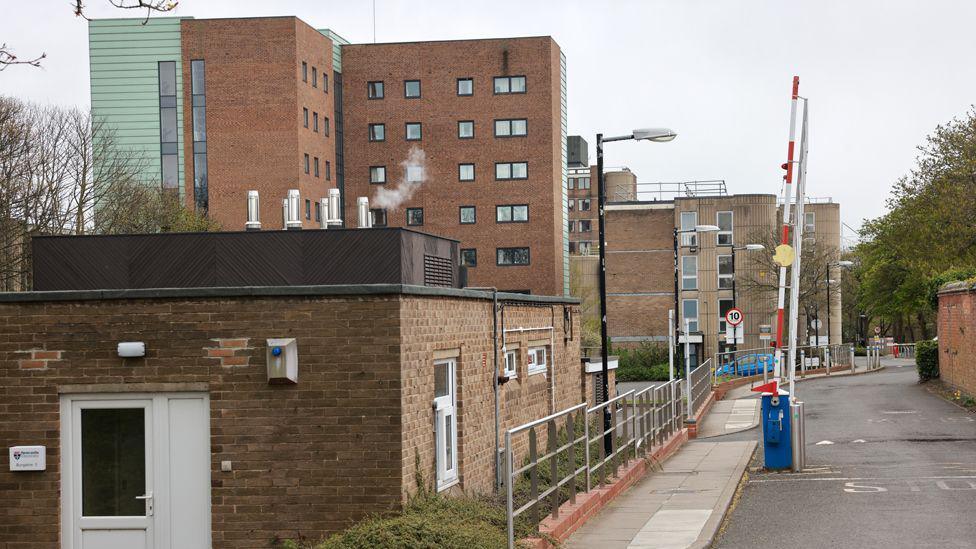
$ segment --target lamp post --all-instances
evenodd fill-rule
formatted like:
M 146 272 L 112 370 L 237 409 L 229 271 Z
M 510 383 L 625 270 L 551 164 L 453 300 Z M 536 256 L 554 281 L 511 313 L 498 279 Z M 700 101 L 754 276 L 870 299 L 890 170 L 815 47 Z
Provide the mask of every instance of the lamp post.
M 747 244 L 743 246 L 732 246 L 731 250 L 732 274 L 732 306 L 733 308 L 737 307 L 736 294 L 736 250 L 755 251 L 760 251 L 765 250 L 765 246 L 762 244 Z M 737 342 L 732 344 L 737 347 Z
M 830 267 L 836 267 L 847 268 L 852 267 L 854 263 L 848 260 L 840 260 L 828 264 L 826 275 L 827 308 L 827 339 L 828 347 L 831 343 L 831 326 L 830 303 L 831 299 L 830 292 L 830 285 L 837 282 L 836 280 L 830 280 Z M 819 336 L 818 338 L 818 345 L 819 343 Z
M 609 401 L 608 361 L 609 359 L 607 317 L 606 273 L 605 194 L 605 186 L 603 168 L 603 142 L 634 140 L 647 140 L 653 142 L 667 142 L 672 140 L 676 137 L 676 133 L 669 129 L 663 128 L 634 129 L 629 135 L 604 138 L 602 132 L 596 135 L 597 168 L 598 176 L 598 226 L 599 248 L 599 277 L 601 332 L 602 380 L 602 390 L 603 402 Z M 608 405 L 604 410 L 604 444 L 607 454 L 612 453 L 612 435 L 609 431 L 611 418 Z

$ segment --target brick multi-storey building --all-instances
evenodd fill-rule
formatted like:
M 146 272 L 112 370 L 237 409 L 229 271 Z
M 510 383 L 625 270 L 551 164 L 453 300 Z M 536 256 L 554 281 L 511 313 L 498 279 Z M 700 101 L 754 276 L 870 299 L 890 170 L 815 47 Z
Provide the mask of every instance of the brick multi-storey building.
M 461 240 L 471 284 L 548 295 L 568 293 L 568 256 L 566 176 L 566 59 L 551 37 L 351 45 L 328 29 L 316 30 L 295 17 L 225 19 L 153 18 L 143 27 L 143 19 L 95 20 L 89 26 L 93 112 L 115 133 L 117 145 L 135 152 L 144 165 L 144 180 L 179 193 L 187 205 L 216 219 L 228 231 L 245 226 L 247 190 L 259 190 L 263 228 L 282 228 L 281 202 L 289 189 L 299 189 L 303 227 L 319 227 L 322 199 L 330 188 L 339 188 L 347 227 L 356 223 L 358 197 L 370 199 L 374 225 L 411 226 Z
M 158 549 L 266 547 L 278 538 L 320 538 L 367 516 L 398 508 L 417 488 L 418 479 L 439 491 L 491 493 L 496 485 L 497 433 L 585 401 L 593 402 L 593 379 L 585 374 L 579 358 L 579 308 L 574 299 L 486 292 L 404 284 L 353 285 L 131 288 L 0 294 L 0 432 L 0 446 L 44 446 L 47 457 L 45 470 L 21 470 L 0 453 L 0 476 L 6 512 L 0 514 L 0 546 L 31 548 L 154 547 Z M 273 384 L 272 369 L 278 338 L 293 338 L 297 355 L 294 383 Z M 195 235 L 158 235 L 176 261 L 180 243 Z M 145 355 L 124 357 L 119 342 L 142 342 Z M 290 235 L 266 240 L 307 240 L 308 232 Z M 35 449 L 22 449 L 12 459 L 18 463 Z M 352 242 L 364 235 L 341 230 Z M 124 267 L 124 260 L 116 253 L 113 267 Z M 147 237 L 91 237 L 95 239 L 143 239 Z M 252 235 L 213 235 L 223 240 Z M 268 242 L 264 253 L 273 253 L 277 243 Z
M 598 253 L 598 187 L 596 166 L 570 168 L 568 183 L 569 250 L 571 255 L 589 255 Z M 608 201 L 631 201 L 636 199 L 636 176 L 626 167 L 604 169 L 604 179 Z

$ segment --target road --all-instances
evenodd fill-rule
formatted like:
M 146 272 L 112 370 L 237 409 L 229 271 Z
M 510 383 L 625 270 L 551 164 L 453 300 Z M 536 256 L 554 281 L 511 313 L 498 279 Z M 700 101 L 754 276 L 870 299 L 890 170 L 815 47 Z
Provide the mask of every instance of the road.
M 712 546 L 722 548 L 806 548 L 821 549 L 837 547 L 878 548 L 976 548 L 976 417 L 930 393 L 918 383 L 911 360 L 885 360 L 886 369 L 873 374 L 812 380 L 796 384 L 798 396 L 806 403 L 807 469 L 804 473 L 751 473 L 737 505 L 731 513 L 726 528 Z M 709 439 L 715 441 L 759 437 L 755 430 Z

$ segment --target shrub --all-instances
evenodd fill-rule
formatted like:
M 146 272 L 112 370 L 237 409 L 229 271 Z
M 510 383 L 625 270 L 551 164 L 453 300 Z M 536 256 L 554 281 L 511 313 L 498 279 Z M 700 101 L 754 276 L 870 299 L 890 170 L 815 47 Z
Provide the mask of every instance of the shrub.
M 433 494 L 421 494 L 407 503 L 400 515 L 385 518 L 379 517 L 366 520 L 328 538 L 315 549 L 428 549 L 439 548 L 468 549 L 507 547 L 507 524 L 505 507 L 487 499 L 468 497 L 450 497 Z M 516 538 L 532 535 L 532 528 L 524 521 L 517 521 Z
M 668 381 L 668 349 L 664 346 L 645 342 L 640 346 L 634 349 L 620 349 L 618 353 L 619 363 L 615 376 L 617 381 Z
M 920 381 L 925 381 L 939 377 L 939 355 L 938 342 L 934 340 L 916 342 L 916 362 L 918 374 Z
M 856 346 L 858 347 L 855 347 L 855 353 L 854 351 L 855 356 L 860 356 L 862 357 L 867 355 L 867 351 L 865 347 L 860 346 Z

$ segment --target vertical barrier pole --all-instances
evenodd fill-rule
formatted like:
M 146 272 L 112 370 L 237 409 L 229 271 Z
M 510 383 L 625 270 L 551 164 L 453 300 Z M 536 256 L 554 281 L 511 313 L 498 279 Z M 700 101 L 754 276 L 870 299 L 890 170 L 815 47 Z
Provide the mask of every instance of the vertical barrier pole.
M 511 445 L 512 437 L 510 432 L 505 433 L 506 473 L 505 482 L 507 495 L 506 502 L 507 525 L 508 531 L 508 545 L 509 549 L 515 549 L 514 531 L 513 484 L 512 476 L 513 464 L 513 454 L 511 450 Z
M 800 349 L 801 371 L 801 378 L 805 378 L 806 370 L 806 361 L 805 350 Z

